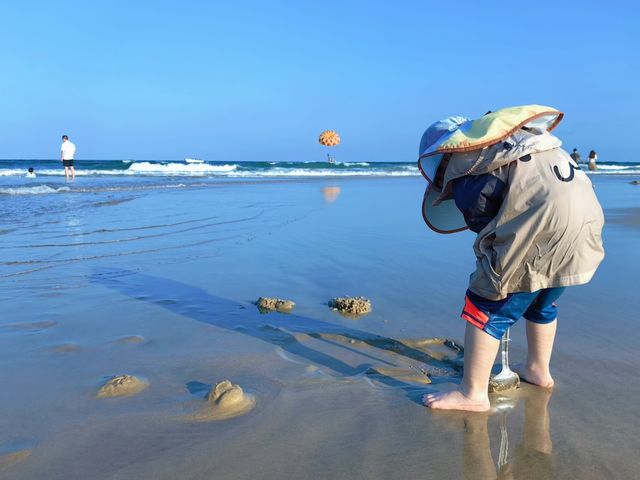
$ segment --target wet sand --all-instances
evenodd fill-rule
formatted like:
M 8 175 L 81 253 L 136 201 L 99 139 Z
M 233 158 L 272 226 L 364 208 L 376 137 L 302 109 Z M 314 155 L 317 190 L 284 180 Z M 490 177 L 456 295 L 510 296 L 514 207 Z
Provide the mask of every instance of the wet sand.
M 527 384 L 511 394 L 493 397 L 494 411 L 485 415 L 428 411 L 418 402 L 422 394 L 455 384 L 460 378 L 460 352 L 442 339 L 461 340 L 465 323 L 458 317 L 473 258 L 470 233 L 440 237 L 427 231 L 419 215 L 424 185 L 420 179 L 344 179 L 236 185 L 148 194 L 92 209 L 90 197 L 73 196 L 59 217 L 34 217 L 15 228 L 2 224 L 0 360 L 0 477 L 9 479 L 242 478 L 496 478 L 634 478 L 640 469 L 637 402 L 640 392 L 637 346 L 640 342 L 635 313 L 639 306 L 632 276 L 640 262 L 640 229 L 628 222 L 611 221 L 605 228 L 606 259 L 591 285 L 569 289 L 560 301 L 559 333 L 552 363 L 557 386 L 551 396 Z M 207 404 L 207 394 L 223 378 L 239 385 L 255 402 L 237 415 L 213 421 L 188 421 Z M 625 179 L 595 178 L 596 189 L 607 214 L 639 205 L 640 191 Z M 371 299 L 376 309 L 356 322 L 326 308 L 326 300 L 350 291 Z M 97 399 L 96 393 L 105 380 L 128 371 L 149 381 L 148 387 L 131 396 Z M 267 291 L 296 301 L 294 313 L 261 315 L 252 302 Z M 512 362 L 524 361 L 525 341 L 522 323 L 512 329 Z M 327 202 L 325 187 L 339 188 L 340 195 Z

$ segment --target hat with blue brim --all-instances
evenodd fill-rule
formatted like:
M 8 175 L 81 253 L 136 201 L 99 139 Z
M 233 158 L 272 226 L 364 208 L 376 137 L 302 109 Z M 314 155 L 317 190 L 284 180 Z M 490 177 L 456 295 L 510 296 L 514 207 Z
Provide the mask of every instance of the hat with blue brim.
M 563 113 L 551 107 L 536 105 L 511 107 L 488 113 L 475 121 L 464 117 L 451 117 L 434 123 L 424 133 L 420 143 L 418 167 L 429 184 L 425 192 L 422 207 L 423 218 L 428 226 L 437 233 L 455 233 L 468 228 L 461 213 L 452 199 L 436 202 L 440 197 L 442 185 L 436 185 L 437 173 L 445 154 L 467 152 L 483 149 L 504 140 L 521 128 L 534 128 L 550 131 L 554 129 L 563 118 Z

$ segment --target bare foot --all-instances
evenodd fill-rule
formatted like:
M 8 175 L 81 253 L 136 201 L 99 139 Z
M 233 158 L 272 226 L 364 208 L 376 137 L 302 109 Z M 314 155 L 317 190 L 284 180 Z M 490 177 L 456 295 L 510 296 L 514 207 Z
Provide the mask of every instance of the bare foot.
M 552 389 L 554 385 L 554 381 L 550 374 L 548 370 L 546 371 L 532 367 L 524 367 L 516 371 L 520 377 L 522 381 L 548 389 Z
M 440 392 L 424 395 L 422 399 L 425 406 L 433 409 L 450 410 L 460 410 L 478 412 L 488 411 L 491 407 L 487 396 L 475 399 L 468 397 L 459 390 L 453 390 L 446 392 Z

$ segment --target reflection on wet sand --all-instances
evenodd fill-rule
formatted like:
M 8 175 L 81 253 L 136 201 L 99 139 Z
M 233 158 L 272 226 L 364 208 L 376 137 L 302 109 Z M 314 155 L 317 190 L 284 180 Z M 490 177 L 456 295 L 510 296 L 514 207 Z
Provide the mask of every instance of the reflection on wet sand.
M 551 460 L 552 444 L 550 433 L 550 421 L 548 406 L 552 391 L 532 387 L 525 390 L 524 425 L 522 437 L 513 454 L 509 450 L 508 424 L 507 419 L 509 413 L 515 406 L 515 402 L 498 400 L 496 407 L 500 424 L 500 446 L 497 463 L 492 456 L 488 424 L 491 413 L 482 414 L 472 413 L 466 415 L 464 421 L 464 479 L 469 480 L 504 479 L 526 479 L 533 478 L 537 480 L 552 479 L 553 475 Z
M 339 196 L 341 191 L 340 187 L 334 186 L 327 186 L 322 189 L 322 193 L 325 201 L 327 203 L 332 203 L 336 201 Z

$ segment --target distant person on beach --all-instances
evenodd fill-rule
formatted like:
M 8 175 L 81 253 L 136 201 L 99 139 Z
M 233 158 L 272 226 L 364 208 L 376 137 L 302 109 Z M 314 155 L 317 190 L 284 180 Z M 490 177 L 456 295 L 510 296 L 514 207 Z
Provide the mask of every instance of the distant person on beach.
M 25 174 L 26 178 L 36 178 L 36 175 L 33 167 L 29 167 L 28 170 L 27 174 L 26 175 Z
M 596 161 L 597 159 L 597 155 L 595 151 L 591 150 L 588 158 L 589 160 L 588 167 L 590 171 L 595 171 L 597 168 Z
M 528 349 L 526 362 L 519 372 L 521 380 L 548 389 L 555 385 L 549 367 L 556 330 L 557 308 L 556 303 L 566 287 L 589 283 L 604 255 L 601 236 L 604 217 L 588 176 L 573 164 L 568 153 L 560 148 L 562 142 L 548 132 L 561 121 L 562 113 L 549 107 L 529 105 L 509 108 L 490 113 L 475 121 L 459 117 L 452 117 L 431 125 L 422 137 L 419 164 L 421 171 L 429 182 L 423 204 L 423 216 L 428 226 L 439 233 L 453 233 L 468 228 L 477 234 L 474 246 L 476 269 L 471 275 L 461 316 L 466 321 L 463 378 L 456 390 L 426 394 L 423 398 L 425 405 L 434 409 L 480 411 L 490 410 L 488 387 L 490 375 L 502 337 L 521 317 L 525 317 Z
M 61 160 L 63 164 L 65 171 L 66 182 L 69 180 L 69 171 L 71 172 L 72 180 L 75 180 L 74 158 L 76 151 L 76 146 L 69 140 L 67 135 L 63 135 L 62 138 L 63 142 L 61 148 Z
M 575 164 L 579 164 L 581 160 L 581 157 L 579 153 L 575 147 L 570 155 L 572 159 L 577 163 Z

